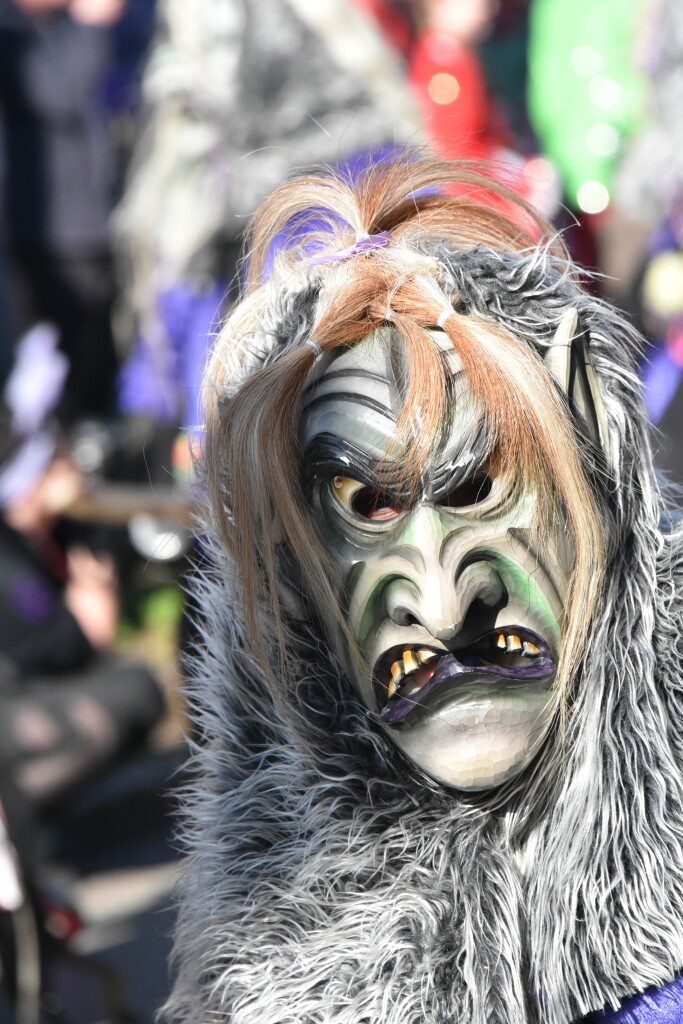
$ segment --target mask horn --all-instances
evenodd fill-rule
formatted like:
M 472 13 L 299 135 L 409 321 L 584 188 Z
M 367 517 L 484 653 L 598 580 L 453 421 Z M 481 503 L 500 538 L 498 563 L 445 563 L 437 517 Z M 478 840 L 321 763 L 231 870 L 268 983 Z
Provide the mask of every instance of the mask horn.
M 602 449 L 609 463 L 610 455 L 608 424 L 597 375 L 590 356 L 588 332 L 582 326 L 577 309 L 569 307 L 565 312 L 544 357 L 546 367 L 565 393 L 573 416 L 577 419 L 589 440 Z

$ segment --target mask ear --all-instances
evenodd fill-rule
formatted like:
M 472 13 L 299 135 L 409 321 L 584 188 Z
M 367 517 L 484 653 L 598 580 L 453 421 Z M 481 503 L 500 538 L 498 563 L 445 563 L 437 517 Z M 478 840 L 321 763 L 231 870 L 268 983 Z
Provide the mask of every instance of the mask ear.
M 571 307 L 566 310 L 544 357 L 546 367 L 565 393 L 572 413 L 591 442 L 602 449 L 608 464 L 610 460 L 609 434 L 606 415 L 596 372 L 590 357 L 589 342 L 589 333 L 582 325 L 577 310 Z

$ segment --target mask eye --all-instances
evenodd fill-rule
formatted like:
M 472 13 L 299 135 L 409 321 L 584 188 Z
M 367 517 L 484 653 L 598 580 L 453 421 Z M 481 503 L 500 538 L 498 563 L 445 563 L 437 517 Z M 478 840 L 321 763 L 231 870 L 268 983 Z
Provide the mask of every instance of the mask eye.
M 440 500 L 439 504 L 452 508 L 461 508 L 475 505 L 482 502 L 490 495 L 493 485 L 493 481 L 487 473 L 482 472 L 464 481 Z
M 364 484 L 352 478 L 343 476 L 334 476 L 331 482 L 331 490 L 335 496 L 345 508 L 370 521 L 386 521 L 394 518 L 401 514 L 403 508 L 390 496 L 381 490 Z

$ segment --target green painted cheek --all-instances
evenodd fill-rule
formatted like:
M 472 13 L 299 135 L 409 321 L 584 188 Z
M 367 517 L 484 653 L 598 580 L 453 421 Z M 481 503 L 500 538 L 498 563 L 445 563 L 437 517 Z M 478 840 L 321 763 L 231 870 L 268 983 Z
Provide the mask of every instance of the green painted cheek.
M 384 589 L 392 579 L 396 578 L 396 573 L 388 572 L 381 574 L 372 584 L 367 598 L 363 605 L 359 621 L 350 623 L 354 636 L 361 650 L 368 636 L 376 627 L 379 611 L 379 606 Z M 373 571 L 363 562 L 363 568 L 365 572 Z M 356 579 L 360 583 L 361 572 Z
M 526 604 L 546 630 L 546 638 L 552 641 L 558 650 L 561 640 L 561 633 L 559 624 L 546 596 L 533 575 L 514 561 L 503 555 L 497 555 L 489 559 L 494 566 L 509 594 L 514 595 L 516 603 Z

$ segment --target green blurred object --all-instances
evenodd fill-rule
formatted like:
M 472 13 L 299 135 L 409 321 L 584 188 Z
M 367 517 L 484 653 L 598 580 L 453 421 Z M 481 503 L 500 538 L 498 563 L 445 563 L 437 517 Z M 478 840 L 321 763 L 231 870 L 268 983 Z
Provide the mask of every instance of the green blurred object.
M 139 584 L 131 588 L 124 596 L 124 611 L 118 629 L 118 640 L 125 646 L 142 632 L 176 630 L 183 611 L 184 597 L 181 587 L 177 582 L 158 583 L 144 587 Z
M 640 0 L 533 0 L 529 15 L 528 90 L 529 115 L 544 153 L 554 160 L 563 179 L 566 199 L 570 205 L 587 213 L 600 213 L 609 203 L 614 168 L 624 142 L 639 127 L 644 116 L 646 82 L 635 66 L 634 53 L 640 29 L 645 20 L 645 1 Z

